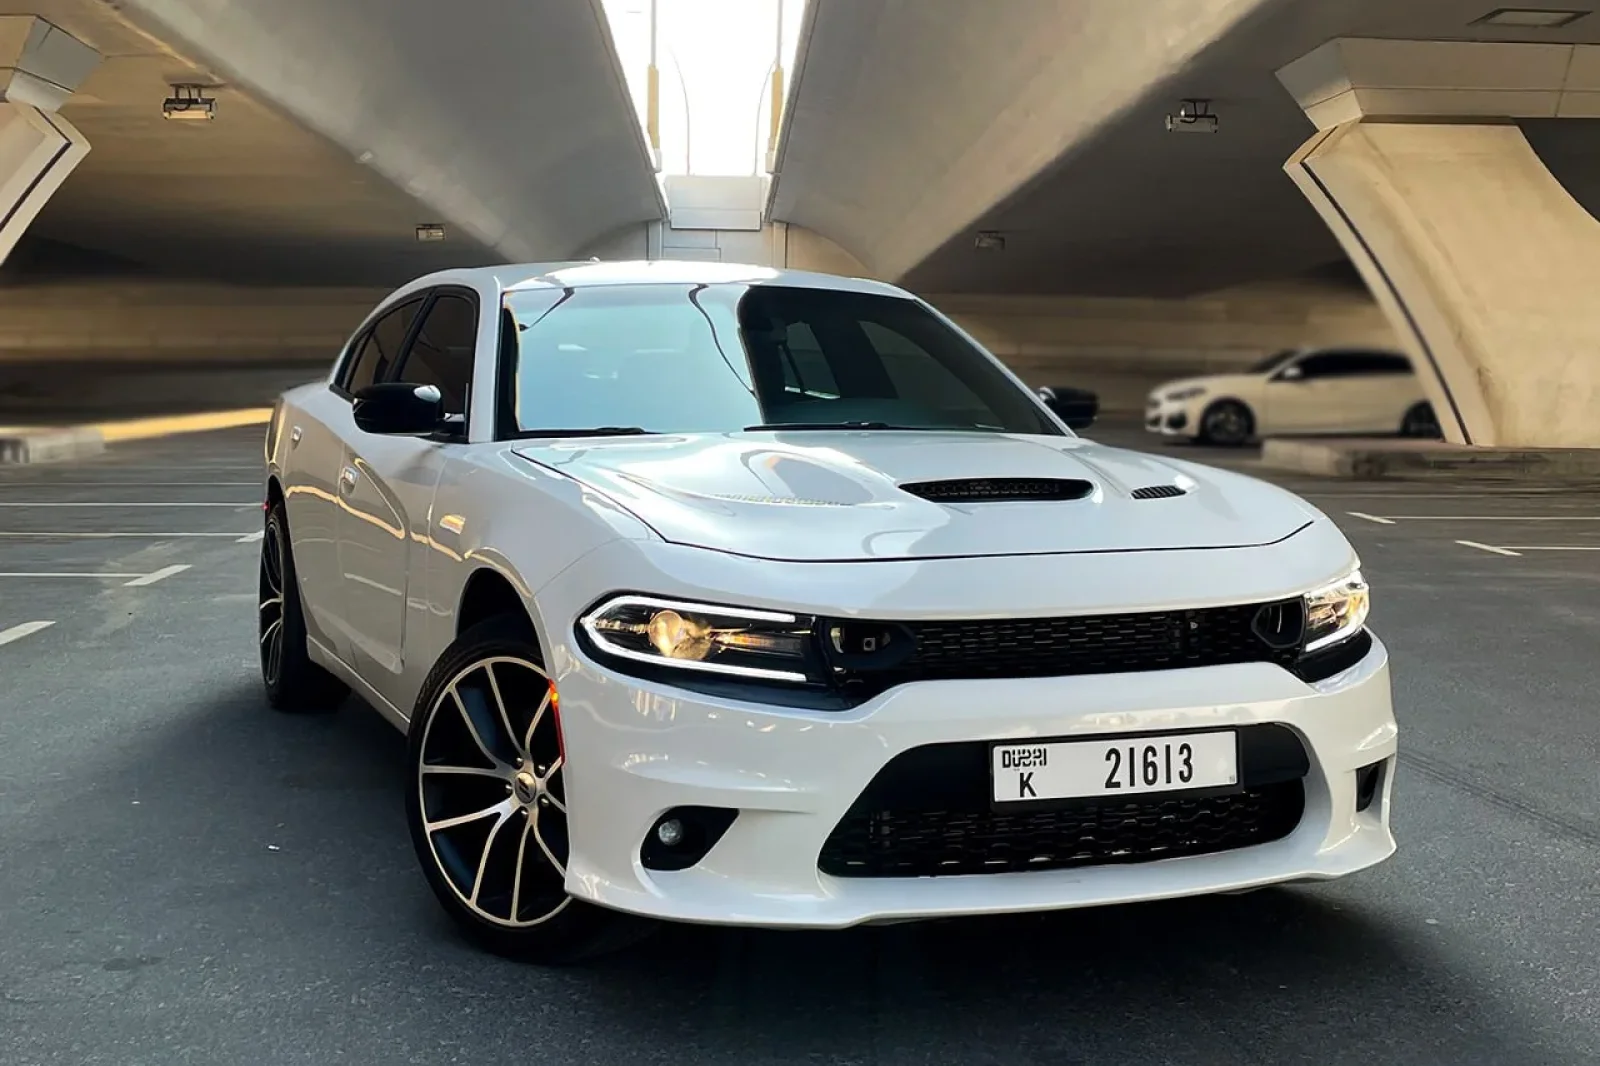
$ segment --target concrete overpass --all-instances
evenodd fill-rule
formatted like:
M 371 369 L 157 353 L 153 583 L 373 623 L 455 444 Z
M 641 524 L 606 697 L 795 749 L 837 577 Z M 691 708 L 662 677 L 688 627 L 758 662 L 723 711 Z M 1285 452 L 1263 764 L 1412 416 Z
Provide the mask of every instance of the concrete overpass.
M 1433 401 L 1451 438 L 1478 444 L 1600 444 L 1592 413 L 1600 399 L 1600 319 L 1590 309 L 1600 266 L 1600 233 L 1590 212 L 1600 178 L 1593 118 L 1600 115 L 1600 49 L 1600 21 L 1587 0 L 1549 18 L 1512 11 L 1486 22 L 1499 0 L 1073 0 L 1018 0 L 976 8 L 959 0 L 813 0 L 770 200 L 771 214 L 840 241 L 875 272 L 924 291 L 1175 297 L 1328 270 L 1348 256 L 1377 297 L 1398 337 L 1431 373 Z M 1164 123 L 1186 97 L 1206 100 L 1219 122 L 1215 136 L 1172 136 Z
M 714 257 L 875 274 L 936 297 L 1020 370 L 1041 382 L 1091 376 L 1134 397 L 1151 375 L 1232 366 L 1289 343 L 1394 341 L 1417 356 L 1449 436 L 1473 444 L 1593 444 L 1595 324 L 1586 309 L 1597 262 L 1590 205 L 1600 202 L 1600 167 L 1590 130 L 1600 97 L 1600 15 L 1544 27 L 1484 20 L 1494 0 L 1082 0 L 808 0 L 766 176 L 657 175 L 646 135 L 602 0 L 459 0 L 442 19 L 431 6 L 371 0 L 0 0 L 0 257 L 11 251 L 12 286 L 58 273 L 123 277 L 112 299 L 0 290 L 0 350 L 41 358 L 324 357 L 348 318 L 385 286 L 445 264 L 585 255 Z M 215 99 L 217 122 L 165 121 L 160 104 L 176 92 Z M 1218 119 L 1215 135 L 1173 136 L 1165 119 L 1196 98 Z M 194 279 L 252 285 L 249 295 L 197 286 Z M 419 241 L 419 225 L 443 224 L 444 240 Z

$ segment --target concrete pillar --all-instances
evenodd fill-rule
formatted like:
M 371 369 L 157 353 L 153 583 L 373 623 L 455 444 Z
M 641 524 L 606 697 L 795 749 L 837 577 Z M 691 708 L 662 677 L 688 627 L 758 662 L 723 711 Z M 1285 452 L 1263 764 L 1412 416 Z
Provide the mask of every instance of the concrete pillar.
M 88 152 L 88 141 L 65 119 L 56 112 L 101 60 L 98 52 L 46 21 L 33 16 L 0 16 L 0 263 L 4 262 L 24 231 Z
M 1340 241 L 1417 363 L 1447 439 L 1460 443 L 1505 447 L 1600 447 L 1600 269 L 1600 223 L 1570 196 L 1529 146 L 1514 118 L 1600 117 L 1600 46 L 1344 39 L 1332 41 L 1277 73 L 1319 130 L 1287 163 L 1286 170 Z

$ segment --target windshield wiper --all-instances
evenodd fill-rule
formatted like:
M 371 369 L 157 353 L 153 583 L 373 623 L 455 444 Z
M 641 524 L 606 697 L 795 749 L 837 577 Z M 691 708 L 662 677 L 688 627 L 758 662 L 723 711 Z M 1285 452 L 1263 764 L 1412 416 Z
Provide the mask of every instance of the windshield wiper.
M 635 426 L 603 426 L 599 427 L 538 429 L 518 431 L 518 439 L 529 438 L 546 438 L 649 435 L 653 435 L 657 432 Z
M 920 427 L 899 426 L 877 421 L 847 421 L 843 422 L 794 422 L 761 424 L 744 427 L 745 432 L 770 431 L 816 431 L 839 430 L 912 430 Z

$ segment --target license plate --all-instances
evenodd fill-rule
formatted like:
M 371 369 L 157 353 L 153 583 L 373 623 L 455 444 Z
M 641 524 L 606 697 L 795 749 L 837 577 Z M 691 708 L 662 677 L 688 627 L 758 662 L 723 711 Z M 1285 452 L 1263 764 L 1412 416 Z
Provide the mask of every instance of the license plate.
M 992 750 L 993 800 L 997 805 L 1081 798 L 1108 797 L 1232 787 L 1238 784 L 1238 756 L 1236 735 L 1233 731 L 1211 732 L 1094 740 L 996 744 Z

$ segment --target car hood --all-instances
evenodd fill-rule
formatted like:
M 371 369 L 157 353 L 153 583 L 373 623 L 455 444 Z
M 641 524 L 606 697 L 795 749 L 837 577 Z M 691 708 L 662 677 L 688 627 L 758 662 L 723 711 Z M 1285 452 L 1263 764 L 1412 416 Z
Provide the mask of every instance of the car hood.
M 1252 390 L 1262 382 L 1261 375 L 1234 373 L 1212 375 L 1180 379 L 1166 382 L 1151 391 L 1151 397 L 1162 397 L 1172 393 L 1193 388 L 1205 389 L 1205 395 L 1215 395 Z
M 575 440 L 516 445 L 514 454 L 586 484 L 635 514 L 667 541 L 778 561 L 838 561 L 1239 547 L 1273 543 L 1291 535 L 1318 517 L 1309 506 L 1274 486 L 1222 471 L 1094 444 L 1081 438 L 961 433 L 880 431 L 681 435 Z M 936 503 L 899 488 L 910 483 L 999 478 L 1089 481 L 1090 494 L 1080 499 Z M 1136 499 L 1133 489 L 1177 485 L 1183 496 Z

